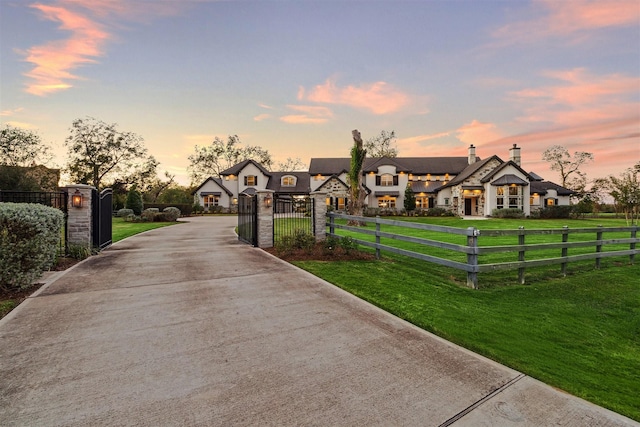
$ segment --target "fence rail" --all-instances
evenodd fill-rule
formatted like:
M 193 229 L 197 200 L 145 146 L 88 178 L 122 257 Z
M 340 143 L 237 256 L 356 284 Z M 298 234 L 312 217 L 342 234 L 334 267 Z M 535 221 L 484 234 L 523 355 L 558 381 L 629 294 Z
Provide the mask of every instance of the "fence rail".
M 562 273 L 566 274 L 567 263 L 595 259 L 595 265 L 598 269 L 602 258 L 628 256 L 630 264 L 634 262 L 635 255 L 640 252 L 636 247 L 640 240 L 637 236 L 638 226 L 624 227 L 569 228 L 528 230 L 523 227 L 516 230 L 481 230 L 471 227 L 465 229 L 377 218 L 368 218 L 332 213 L 328 213 L 329 236 L 338 236 L 334 230 L 340 229 L 375 237 L 375 241 L 355 238 L 356 242 L 364 246 L 374 248 L 378 258 L 382 250 L 461 270 L 467 272 L 467 286 L 478 288 L 478 273 L 500 270 L 518 270 L 518 279 L 521 284 L 525 283 L 525 268 L 560 264 Z M 381 225 L 449 234 L 466 237 L 466 244 L 460 244 L 425 238 L 381 231 Z M 381 238 L 416 244 L 451 252 L 460 256 L 466 255 L 466 262 L 435 256 L 381 243 Z M 513 261 L 480 263 L 480 257 L 498 253 L 517 253 L 517 260 Z M 526 253 L 545 250 L 560 250 L 560 256 L 526 260 Z M 555 236 L 561 236 L 562 242 L 526 243 L 527 236 Z M 335 223 L 336 218 L 375 224 L 375 230 Z M 517 243 L 504 245 L 491 245 L 491 239 L 511 236 L 517 238 Z M 569 249 L 595 248 L 593 252 L 568 255 Z M 629 233 L 629 237 L 604 238 L 604 233 Z M 569 242 L 569 235 L 580 235 L 582 240 Z M 621 249 L 621 245 L 628 245 L 628 249 Z M 595 234 L 595 238 L 585 237 Z M 618 247 L 611 248 L 612 244 Z

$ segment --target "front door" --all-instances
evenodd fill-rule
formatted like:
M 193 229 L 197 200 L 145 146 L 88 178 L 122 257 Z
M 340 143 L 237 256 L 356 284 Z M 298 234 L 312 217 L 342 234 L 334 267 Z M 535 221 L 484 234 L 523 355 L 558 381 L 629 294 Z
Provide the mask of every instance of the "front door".
M 465 206 L 464 209 L 464 214 L 468 216 L 468 215 L 472 215 L 472 199 L 470 198 L 465 198 L 464 201 Z

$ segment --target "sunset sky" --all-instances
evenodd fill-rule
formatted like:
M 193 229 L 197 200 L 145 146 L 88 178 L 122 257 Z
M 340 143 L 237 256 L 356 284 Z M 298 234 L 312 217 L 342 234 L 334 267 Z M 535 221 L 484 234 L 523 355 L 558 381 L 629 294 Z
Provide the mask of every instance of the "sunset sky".
M 239 135 L 243 143 L 267 148 L 277 162 L 296 156 L 308 164 L 310 157 L 349 157 L 352 129 L 360 129 L 364 140 L 385 130 L 397 132 L 399 156 L 466 156 L 468 144 L 474 144 L 480 157 L 496 154 L 505 160 L 514 142 L 522 148 L 523 168 L 558 182 L 559 177 L 540 156 L 552 144 L 594 153 L 595 161 L 584 168 L 589 179 L 619 174 L 640 160 L 640 4 L 637 0 L 443 1 L 372 1 L 42 0 L 0 0 L 0 123 L 34 130 L 55 148 L 57 166 L 65 165 L 65 141 L 73 119 L 92 116 L 143 136 L 147 148 L 180 183 L 188 185 L 187 158 L 196 145 L 209 144 L 215 136 Z

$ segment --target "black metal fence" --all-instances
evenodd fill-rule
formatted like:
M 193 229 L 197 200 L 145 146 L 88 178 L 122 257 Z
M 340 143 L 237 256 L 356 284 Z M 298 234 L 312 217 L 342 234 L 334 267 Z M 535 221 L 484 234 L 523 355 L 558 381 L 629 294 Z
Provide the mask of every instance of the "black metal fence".
M 68 193 L 63 191 L 57 192 L 37 192 L 15 191 L 10 191 L 0 190 L 0 202 L 21 203 L 27 203 L 40 204 L 59 209 L 63 212 L 64 216 L 63 230 L 62 231 L 60 241 L 60 253 L 67 254 L 67 240 L 68 218 Z
M 257 225 L 257 196 L 254 196 L 241 194 L 238 198 L 238 239 L 254 246 L 258 246 Z
M 112 244 L 112 200 L 113 194 L 112 189 L 108 188 L 99 193 L 95 189 L 93 190 L 92 199 L 93 206 L 92 207 L 93 246 L 101 251 Z
M 278 244 L 286 236 L 291 236 L 300 233 L 315 235 L 314 222 L 314 199 L 307 196 L 275 196 L 273 208 L 274 209 L 273 238 L 274 244 Z

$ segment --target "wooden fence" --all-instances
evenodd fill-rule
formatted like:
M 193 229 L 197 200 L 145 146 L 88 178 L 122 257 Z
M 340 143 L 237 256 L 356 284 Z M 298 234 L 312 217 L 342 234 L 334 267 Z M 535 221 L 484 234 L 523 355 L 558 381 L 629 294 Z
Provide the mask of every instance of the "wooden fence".
M 339 237 L 335 232 L 336 228 L 367 235 L 374 236 L 376 242 L 355 238 L 356 243 L 375 249 L 378 259 L 382 250 L 438 264 L 467 272 L 467 286 L 478 289 L 478 273 L 500 270 L 518 270 L 518 279 L 521 284 L 525 284 L 525 268 L 560 264 L 562 273 L 566 274 L 567 263 L 594 259 L 596 268 L 600 267 L 601 258 L 627 256 L 632 265 L 636 254 L 640 253 L 640 249 L 635 249 L 640 240 L 637 236 L 638 226 L 622 227 L 569 228 L 528 230 L 521 227 L 516 230 L 480 230 L 474 227 L 464 229 L 460 228 L 368 217 L 369 218 L 332 213 L 327 213 L 329 230 L 328 235 Z M 459 244 L 436 240 L 381 231 L 380 225 L 386 225 L 410 229 L 422 230 L 466 237 L 466 244 Z M 462 254 L 466 254 L 466 262 L 413 251 L 381 243 L 382 238 L 407 242 Z M 517 253 L 517 261 L 480 263 L 480 256 L 497 253 Z M 526 260 L 526 252 L 557 249 L 560 256 Z M 335 219 L 343 219 L 375 224 L 375 230 L 336 223 Z M 549 236 L 558 235 L 561 241 L 555 242 L 527 243 L 527 236 Z M 504 245 L 492 245 L 489 239 L 513 235 L 515 243 Z M 595 248 L 592 252 L 569 255 L 568 250 L 578 248 Z M 611 235 L 611 233 L 628 233 L 629 237 L 604 238 L 605 234 Z M 582 236 L 579 241 L 568 241 L 571 234 Z M 602 249 L 607 245 L 619 245 L 615 248 Z M 629 245 L 627 249 L 620 249 L 621 245 Z M 595 238 L 583 238 L 592 234 Z

